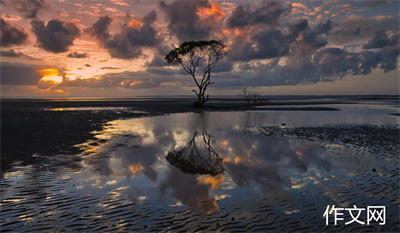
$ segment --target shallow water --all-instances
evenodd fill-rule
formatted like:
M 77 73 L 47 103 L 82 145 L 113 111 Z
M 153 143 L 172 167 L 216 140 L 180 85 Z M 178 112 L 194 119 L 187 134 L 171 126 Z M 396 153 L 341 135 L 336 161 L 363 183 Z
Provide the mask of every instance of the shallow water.
M 289 111 L 269 111 L 267 110 L 263 112 L 263 117 L 266 121 L 260 123 L 272 126 L 282 123 L 292 127 L 313 126 L 335 125 L 340 124 L 361 124 L 384 125 L 398 125 L 400 122 L 400 118 L 394 114 L 400 114 L 400 108 L 395 104 L 391 103 L 391 104 L 374 103 L 366 102 L 368 103 L 356 104 L 332 104 L 328 107 L 337 109 L 340 111 L 297 111 L 293 112 Z M 285 105 L 284 108 L 302 108 L 297 105 Z M 312 107 L 327 107 L 324 105 L 312 105 Z M 264 107 L 260 107 L 261 111 Z
M 185 113 L 111 121 L 103 130 L 95 132 L 96 138 L 76 146 L 84 150 L 80 155 L 36 156 L 42 159 L 40 163 L 27 166 L 15 166 L 14 171 L 6 173 L 1 183 L 1 230 L 26 231 L 118 231 L 178 231 L 274 231 L 278 230 L 333 231 L 367 230 L 380 231 L 399 231 L 399 143 L 386 144 L 377 137 L 375 145 L 346 143 L 345 138 L 341 138 L 337 141 L 325 140 L 318 131 L 316 139 L 305 135 L 290 135 L 286 131 L 293 127 L 322 126 L 331 125 L 355 131 L 352 127 L 360 122 L 367 125 L 365 131 L 378 132 L 382 128 L 398 132 L 399 117 L 388 115 L 399 110 L 395 107 L 375 105 L 340 106 L 341 112 L 292 112 L 284 111 L 262 112 L 223 112 Z M 344 224 L 352 218 L 347 212 L 344 216 L 345 220 L 334 226 L 331 215 L 327 226 L 323 215 L 328 204 L 343 208 L 375 206 L 386 206 L 386 223 L 372 222 L 369 226 L 356 223 Z M 363 212 L 359 219 L 365 222 L 367 216 Z M 360 137 L 373 137 L 360 134 Z

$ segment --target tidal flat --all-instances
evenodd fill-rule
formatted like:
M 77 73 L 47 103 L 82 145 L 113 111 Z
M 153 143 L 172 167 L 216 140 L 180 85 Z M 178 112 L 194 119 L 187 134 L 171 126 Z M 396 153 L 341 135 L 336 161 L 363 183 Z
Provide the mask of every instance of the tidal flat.
M 7 232 L 112 231 L 131 232 L 180 231 L 199 232 L 274 232 L 278 231 L 331 232 L 355 231 L 360 232 L 398 232 L 400 228 L 399 212 L 400 200 L 399 184 L 400 178 L 400 125 L 399 96 L 343 96 L 305 97 L 281 96 L 271 98 L 261 106 L 250 109 L 243 108 L 243 101 L 237 98 L 216 98 L 208 103 L 208 107 L 196 109 L 190 107 L 192 100 L 183 98 L 32 100 L 1 100 L 1 132 L 0 231 Z

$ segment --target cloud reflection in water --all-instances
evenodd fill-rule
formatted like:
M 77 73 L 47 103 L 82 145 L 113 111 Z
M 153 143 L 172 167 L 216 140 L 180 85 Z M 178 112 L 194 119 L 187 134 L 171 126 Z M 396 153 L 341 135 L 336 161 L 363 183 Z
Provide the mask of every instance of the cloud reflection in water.
M 98 138 L 108 138 L 108 141 L 100 145 L 93 156 L 103 156 L 94 166 L 103 176 L 125 176 L 128 180 L 134 177 L 147 177 L 158 190 L 159 199 L 165 196 L 171 196 L 184 205 L 198 211 L 210 213 L 218 211 L 216 197 L 224 195 L 223 185 L 232 185 L 228 182 L 234 182 L 234 189 L 230 191 L 230 195 L 240 188 L 250 188 L 258 185 L 264 193 L 271 191 L 280 191 L 291 187 L 294 175 L 306 176 L 310 166 L 329 171 L 332 163 L 324 157 L 327 149 L 318 145 L 304 145 L 298 141 L 284 140 L 275 137 L 246 133 L 239 133 L 228 127 L 221 128 L 218 123 L 211 121 L 208 114 L 194 114 L 194 120 L 192 114 L 177 114 L 178 121 L 173 116 L 169 116 L 123 120 L 114 121 Z M 196 141 L 199 148 L 204 146 L 199 144 L 202 135 L 210 135 L 209 144 L 217 156 L 214 162 L 219 160 L 225 170 L 222 174 L 209 172 L 188 171 L 168 162 L 166 158 L 169 152 L 182 150 L 191 140 L 196 139 L 196 132 L 198 132 Z

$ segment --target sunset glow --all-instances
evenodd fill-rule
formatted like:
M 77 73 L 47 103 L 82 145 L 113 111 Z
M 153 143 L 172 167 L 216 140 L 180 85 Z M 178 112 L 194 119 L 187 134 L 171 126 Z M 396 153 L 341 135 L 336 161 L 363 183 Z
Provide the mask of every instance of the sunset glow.
M 169 65 L 164 58 L 166 54 L 184 41 L 217 39 L 225 42 L 229 55 L 219 62 L 212 73 L 212 84 L 207 90 L 210 95 L 237 95 L 242 88 L 256 88 L 266 95 L 305 94 L 315 95 L 336 94 L 398 94 L 399 80 L 399 1 L 255 1 L 202 1 L 198 0 L 188 1 L 173 0 L 169 1 L 144 1 L 139 3 L 122 0 L 116 1 L 93 1 L 83 4 L 77 1 L 44 0 L 28 9 L 22 10 L 10 1 L 0 4 L 1 16 L 2 31 L 1 38 L 1 92 L 3 96 L 43 96 L 47 92 L 55 97 L 92 96 L 122 96 L 129 97 L 143 95 L 193 95 L 194 84 L 182 67 Z M 46 87 L 41 81 L 52 82 L 51 88 Z
M 213 189 L 219 188 L 225 179 L 226 178 L 222 175 L 218 175 L 213 177 L 209 176 L 199 176 L 198 178 L 199 182 L 207 184 L 210 184 Z
M 134 174 L 139 171 L 141 170 L 142 166 L 139 164 L 134 164 L 129 166 L 132 173 L 133 174 Z
M 62 81 L 62 76 L 45 76 L 41 79 L 44 81 L 48 81 L 57 83 L 61 83 Z
M 53 68 L 48 68 L 50 69 L 46 69 L 40 70 L 38 71 L 42 73 L 44 77 L 49 76 L 55 76 L 59 75 L 59 71 L 58 70 Z

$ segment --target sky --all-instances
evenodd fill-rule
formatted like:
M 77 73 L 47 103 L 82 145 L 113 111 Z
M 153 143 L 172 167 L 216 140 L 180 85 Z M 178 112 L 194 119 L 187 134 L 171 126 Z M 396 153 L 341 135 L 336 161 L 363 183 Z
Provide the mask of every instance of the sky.
M 85 1 L 65 0 L 0 0 L 1 33 L 0 38 L 1 97 L 57 97 L 61 98 L 84 97 L 125 97 L 167 95 L 194 95 L 195 83 L 181 66 L 168 64 L 164 59 L 165 55 L 185 41 L 210 40 L 223 40 L 230 52 L 214 68 L 211 78 L 213 83 L 206 91 L 211 95 L 237 95 L 243 87 L 268 95 L 341 95 L 380 94 L 399 95 L 399 44 L 400 1 L 317 0 L 297 1 L 189 0 L 90 0 Z

